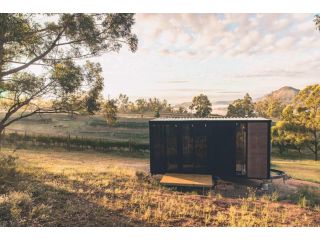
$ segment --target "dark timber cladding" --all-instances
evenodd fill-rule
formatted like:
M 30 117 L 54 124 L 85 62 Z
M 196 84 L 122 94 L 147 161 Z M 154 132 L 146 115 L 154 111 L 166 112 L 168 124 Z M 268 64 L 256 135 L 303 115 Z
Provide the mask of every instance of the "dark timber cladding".
M 152 174 L 177 173 L 210 174 L 216 175 L 222 177 L 229 177 L 238 176 L 250 178 L 266 179 L 270 177 L 270 134 L 271 120 L 263 118 L 157 118 L 149 122 L 150 136 L 150 169 Z

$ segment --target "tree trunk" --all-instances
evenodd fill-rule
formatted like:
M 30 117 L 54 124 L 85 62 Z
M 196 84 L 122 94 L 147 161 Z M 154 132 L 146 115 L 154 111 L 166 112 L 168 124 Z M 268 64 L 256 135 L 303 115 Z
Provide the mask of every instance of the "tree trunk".
M 315 157 L 315 161 L 319 160 L 318 159 L 318 142 L 317 135 L 317 131 L 315 128 L 314 133 L 314 151 L 315 149 L 314 153 Z
M 2 126 L 0 126 L 0 150 L 1 152 L 3 142 L 4 134 L 3 135 L 4 131 L 4 127 Z

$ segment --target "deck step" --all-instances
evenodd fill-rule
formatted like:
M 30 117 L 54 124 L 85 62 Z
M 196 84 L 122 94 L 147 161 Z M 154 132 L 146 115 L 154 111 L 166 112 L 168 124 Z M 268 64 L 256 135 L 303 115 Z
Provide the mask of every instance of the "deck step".
M 162 178 L 160 182 L 162 185 L 173 186 L 197 187 L 209 187 L 209 188 L 213 187 L 212 176 L 213 175 L 195 174 L 188 174 L 170 173 L 166 173 Z

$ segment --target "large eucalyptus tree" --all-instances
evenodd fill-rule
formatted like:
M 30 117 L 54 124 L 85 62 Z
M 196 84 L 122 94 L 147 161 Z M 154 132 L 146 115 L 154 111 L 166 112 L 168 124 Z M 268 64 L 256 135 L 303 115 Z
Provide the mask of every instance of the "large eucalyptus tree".
M 109 52 L 118 52 L 123 45 L 127 45 L 132 52 L 136 51 L 138 41 L 136 35 L 132 33 L 132 27 L 134 23 L 134 14 L 0 14 L 0 99 L 3 113 L 0 119 L 0 133 L 8 126 L 14 122 L 38 113 L 50 113 L 75 111 L 83 106 L 91 113 L 97 109 L 97 100 L 103 88 L 102 68 L 99 63 L 91 62 L 87 59 Z M 44 98 L 51 99 L 50 104 L 42 105 L 38 100 Z

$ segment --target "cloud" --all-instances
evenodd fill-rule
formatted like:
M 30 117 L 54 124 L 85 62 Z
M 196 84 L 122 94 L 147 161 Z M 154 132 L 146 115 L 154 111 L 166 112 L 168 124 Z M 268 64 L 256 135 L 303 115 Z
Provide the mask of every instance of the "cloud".
M 310 38 L 316 31 L 313 20 L 313 14 L 137 14 L 136 24 L 136 28 L 139 39 L 143 39 L 141 45 L 143 47 L 147 46 L 151 50 L 155 50 L 164 55 L 173 55 L 183 57 L 203 57 L 213 55 L 224 55 L 228 56 L 249 55 L 284 52 L 289 51 L 302 51 L 311 44 L 316 48 L 320 47 L 320 42 Z
M 189 81 L 183 80 L 169 80 L 167 81 L 157 81 L 157 83 L 168 83 L 171 84 L 169 83 L 173 84 L 188 83 L 189 83 Z
M 185 93 L 197 93 L 212 94 L 219 94 L 217 95 L 224 94 L 242 94 L 242 92 L 240 91 L 230 91 L 217 89 L 211 88 L 213 89 L 197 88 L 170 88 L 166 89 L 162 89 L 162 91 L 170 92 Z
M 277 70 L 269 70 L 271 71 L 266 71 L 258 73 L 251 74 L 247 74 L 237 75 L 234 77 L 239 78 L 268 78 L 273 77 L 271 78 L 278 77 L 295 77 L 304 74 L 304 72 L 302 71 L 295 71 Z
M 220 91 L 216 93 L 229 94 L 234 94 L 243 93 L 239 91 Z

